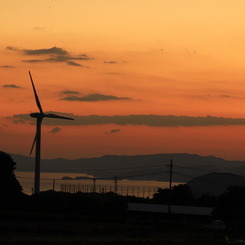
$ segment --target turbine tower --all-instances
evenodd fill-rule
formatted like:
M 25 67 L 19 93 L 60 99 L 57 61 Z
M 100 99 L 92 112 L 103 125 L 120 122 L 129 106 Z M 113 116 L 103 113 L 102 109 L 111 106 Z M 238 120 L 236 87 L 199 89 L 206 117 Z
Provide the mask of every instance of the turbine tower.
M 44 117 L 61 119 L 72 120 L 74 120 L 72 118 L 60 116 L 55 114 L 45 114 L 42 109 L 42 107 L 37 94 L 34 83 L 32 77 L 31 73 L 29 70 L 29 74 L 34 94 L 37 106 L 39 110 L 39 112 L 30 114 L 31 117 L 36 118 L 36 133 L 31 149 L 30 154 L 31 154 L 35 145 L 36 145 L 35 158 L 35 169 L 34 188 L 34 194 L 39 194 L 40 192 L 40 169 L 41 149 L 41 127 L 42 121 Z

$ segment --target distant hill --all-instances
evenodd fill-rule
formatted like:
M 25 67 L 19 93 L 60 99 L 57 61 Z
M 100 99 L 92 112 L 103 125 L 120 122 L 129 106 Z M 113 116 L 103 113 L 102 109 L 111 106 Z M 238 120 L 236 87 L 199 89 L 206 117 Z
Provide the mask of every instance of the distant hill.
M 227 161 L 221 158 L 218 158 L 214 156 L 203 156 L 192 154 L 178 153 L 180 154 L 170 154 L 167 153 L 163 154 L 141 155 L 130 156 L 118 155 L 107 155 L 95 158 L 83 158 L 72 160 L 57 158 L 59 159 L 45 159 L 41 160 L 41 171 L 46 172 L 63 172 L 67 174 L 70 172 L 85 173 L 101 178 L 110 178 L 115 176 L 126 179 L 169 181 L 169 169 L 166 165 L 170 163 L 170 159 L 173 159 L 173 181 L 178 182 L 186 182 L 196 177 L 212 172 L 226 172 L 245 176 L 245 162 L 239 161 Z M 34 158 L 10 153 L 17 164 L 17 171 L 34 171 Z
M 198 195 L 203 193 L 207 193 L 213 195 L 219 195 L 225 192 L 226 191 L 228 186 L 231 185 L 236 185 L 245 186 L 245 177 L 234 174 L 228 173 L 210 173 L 205 175 L 197 177 L 188 182 L 187 184 L 190 185 L 194 195 Z

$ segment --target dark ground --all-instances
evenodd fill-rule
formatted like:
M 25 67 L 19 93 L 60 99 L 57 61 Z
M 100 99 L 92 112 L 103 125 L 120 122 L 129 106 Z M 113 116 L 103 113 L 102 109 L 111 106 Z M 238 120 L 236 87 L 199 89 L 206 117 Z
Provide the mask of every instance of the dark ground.
M 44 214 L 16 213 L 3 214 L 0 220 L 0 244 L 16 245 L 47 244 L 87 244 L 91 245 L 98 244 L 128 244 L 141 244 L 184 245 L 202 245 L 206 244 L 211 245 L 228 244 L 226 231 L 212 231 L 204 227 L 205 223 L 201 222 L 173 220 L 168 217 L 147 217 L 126 213 L 119 217 L 82 216 L 75 214 L 69 214 L 65 216 L 55 216 Z

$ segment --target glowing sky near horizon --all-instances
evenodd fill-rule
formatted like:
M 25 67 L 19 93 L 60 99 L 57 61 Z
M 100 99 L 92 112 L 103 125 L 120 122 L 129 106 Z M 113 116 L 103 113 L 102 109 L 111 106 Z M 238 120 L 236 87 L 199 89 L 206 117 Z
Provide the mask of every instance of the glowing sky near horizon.
M 0 99 L 1 107 L 0 130 L 0 149 L 9 152 L 27 155 L 31 146 L 35 132 L 35 121 L 30 121 L 28 114 L 37 110 L 28 74 L 31 70 L 44 111 L 54 111 L 58 113 L 70 113 L 75 122 L 44 119 L 42 130 L 42 158 L 68 158 L 93 157 L 108 154 L 123 155 L 165 153 L 192 153 L 204 155 L 214 155 L 228 159 L 245 160 L 245 40 L 245 1 L 241 0 L 104 0 L 45 0 L 41 1 L 25 0 L 1 0 L 0 28 L 1 32 L 0 47 Z

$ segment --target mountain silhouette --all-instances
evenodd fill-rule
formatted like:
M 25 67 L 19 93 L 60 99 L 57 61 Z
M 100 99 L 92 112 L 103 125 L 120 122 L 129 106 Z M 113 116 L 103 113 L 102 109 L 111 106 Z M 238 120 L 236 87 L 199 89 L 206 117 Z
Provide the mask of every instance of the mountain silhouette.
M 193 179 L 187 183 L 191 188 L 194 195 L 205 194 L 209 194 L 218 196 L 219 195 L 224 193 L 227 189 L 227 187 L 236 185 L 243 186 L 245 187 L 245 177 L 230 173 L 212 173 L 197 177 Z
M 170 159 L 173 159 L 173 182 L 186 182 L 196 177 L 204 175 L 212 172 L 221 173 L 227 172 L 228 173 L 238 174 L 245 177 L 245 161 L 228 161 L 224 159 L 213 156 L 202 156 L 194 154 L 179 153 L 173 154 L 164 153 L 162 154 L 140 155 L 126 156 L 128 155 L 106 155 L 101 157 L 91 158 L 82 158 L 74 160 L 70 160 L 61 158 L 53 159 L 42 159 L 41 167 L 41 171 L 46 172 L 64 172 L 67 177 L 69 172 L 84 173 L 92 175 L 98 178 L 113 178 L 116 174 L 118 178 L 141 180 L 148 180 L 169 181 L 169 169 L 166 165 L 170 164 Z M 10 154 L 17 164 L 16 171 L 34 171 L 34 158 L 15 154 Z

